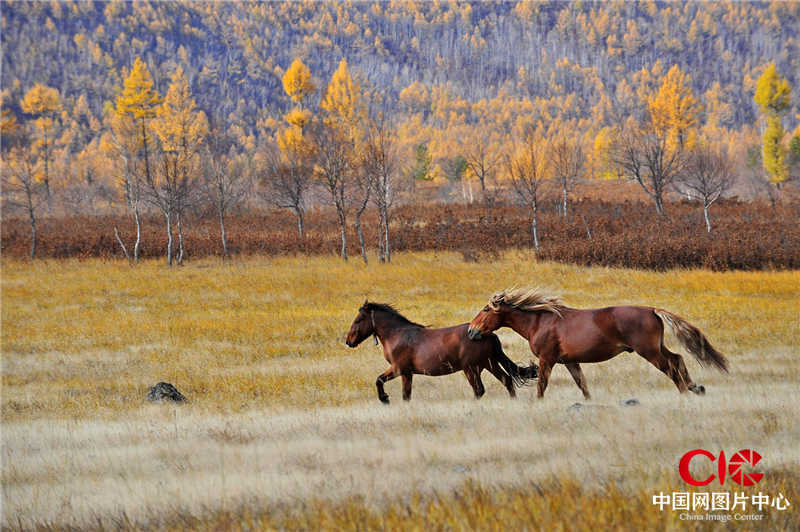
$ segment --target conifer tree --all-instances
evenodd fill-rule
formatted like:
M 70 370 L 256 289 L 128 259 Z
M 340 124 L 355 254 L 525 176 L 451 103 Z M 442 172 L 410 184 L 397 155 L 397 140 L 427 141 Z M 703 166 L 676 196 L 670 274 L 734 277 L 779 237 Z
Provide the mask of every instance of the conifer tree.
M 150 155 L 152 148 L 152 139 L 149 127 L 150 121 L 155 117 L 161 101 L 158 93 L 155 89 L 151 75 L 142 59 L 137 57 L 129 74 L 124 81 L 123 92 L 117 97 L 115 110 L 117 115 L 131 117 L 137 126 L 140 146 L 145 166 L 145 177 L 147 181 L 152 180 L 151 172 Z
M 46 199 L 49 205 L 51 200 L 50 169 L 49 163 L 52 156 L 56 122 L 58 113 L 61 109 L 60 95 L 57 89 L 45 86 L 37 83 L 34 87 L 27 92 L 20 105 L 24 113 L 36 116 L 34 123 L 39 130 L 40 136 L 37 144 L 41 152 L 41 158 L 43 162 L 43 170 L 40 179 L 44 186 Z
M 771 62 L 757 81 L 757 86 L 754 98 L 755 103 L 759 105 L 766 119 L 767 124 L 763 134 L 763 164 L 769 180 L 778 190 L 788 178 L 788 167 L 786 163 L 787 150 L 782 143 L 785 131 L 781 122 L 781 117 L 789 107 L 791 90 L 789 83 L 776 70 L 775 63 Z
M 693 145 L 694 131 L 698 122 L 700 111 L 700 107 L 691 90 L 691 77 L 683 72 L 676 64 L 667 73 L 657 93 L 647 101 L 653 125 L 658 132 L 667 136 L 668 145 L 669 149 L 682 149 Z

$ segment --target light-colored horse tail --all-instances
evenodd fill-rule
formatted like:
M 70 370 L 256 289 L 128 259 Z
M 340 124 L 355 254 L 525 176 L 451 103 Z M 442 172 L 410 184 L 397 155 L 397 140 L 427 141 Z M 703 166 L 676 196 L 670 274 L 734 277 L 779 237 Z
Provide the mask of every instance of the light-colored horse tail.
M 679 316 L 663 309 L 653 309 L 654 313 L 663 320 L 664 324 L 669 325 L 676 335 L 681 344 L 689 351 L 702 366 L 710 365 L 724 372 L 728 372 L 728 361 L 723 354 L 716 350 L 700 330 Z

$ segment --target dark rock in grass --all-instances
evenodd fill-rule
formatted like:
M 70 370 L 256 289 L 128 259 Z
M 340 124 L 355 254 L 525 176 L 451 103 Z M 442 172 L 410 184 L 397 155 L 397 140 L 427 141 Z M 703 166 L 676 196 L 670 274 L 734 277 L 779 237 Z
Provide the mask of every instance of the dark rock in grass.
M 149 390 L 147 396 L 147 401 L 154 402 L 168 401 L 177 402 L 185 402 L 186 398 L 171 384 L 166 382 L 159 382 Z
M 609 405 L 600 404 L 594 403 L 586 403 L 576 402 L 567 408 L 567 412 L 595 412 L 611 408 Z
M 627 407 L 634 406 L 639 406 L 641 402 L 637 399 L 633 398 L 621 401 L 621 406 Z
M 569 411 L 581 411 L 587 409 L 592 410 L 605 409 L 609 406 L 600 404 L 584 403 L 576 402 L 566 409 Z

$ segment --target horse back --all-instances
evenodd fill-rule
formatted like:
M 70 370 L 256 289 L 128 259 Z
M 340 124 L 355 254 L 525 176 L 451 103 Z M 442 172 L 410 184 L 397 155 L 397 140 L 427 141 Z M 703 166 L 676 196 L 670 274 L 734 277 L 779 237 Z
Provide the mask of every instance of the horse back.
M 570 309 L 564 313 L 564 319 L 553 320 L 553 327 L 557 333 L 558 350 L 565 361 L 584 362 L 598 362 L 610 358 L 623 351 L 635 350 L 642 342 L 642 338 L 661 333 L 662 325 L 650 307 L 632 306 L 614 306 L 594 309 Z
M 411 362 L 415 372 L 431 375 L 440 375 L 452 373 L 473 365 L 480 365 L 491 356 L 499 340 L 493 333 L 477 340 L 470 340 L 467 333 L 469 323 L 465 323 L 449 327 L 436 329 L 421 329 L 419 333 L 418 342 L 414 347 Z

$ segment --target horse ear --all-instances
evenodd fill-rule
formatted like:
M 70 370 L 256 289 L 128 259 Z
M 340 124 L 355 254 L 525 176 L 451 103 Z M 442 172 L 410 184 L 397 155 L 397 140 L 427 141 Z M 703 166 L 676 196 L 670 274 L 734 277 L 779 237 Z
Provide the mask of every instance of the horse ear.
M 362 307 L 366 307 L 369 303 L 368 299 L 366 297 L 365 300 L 362 306 Z

